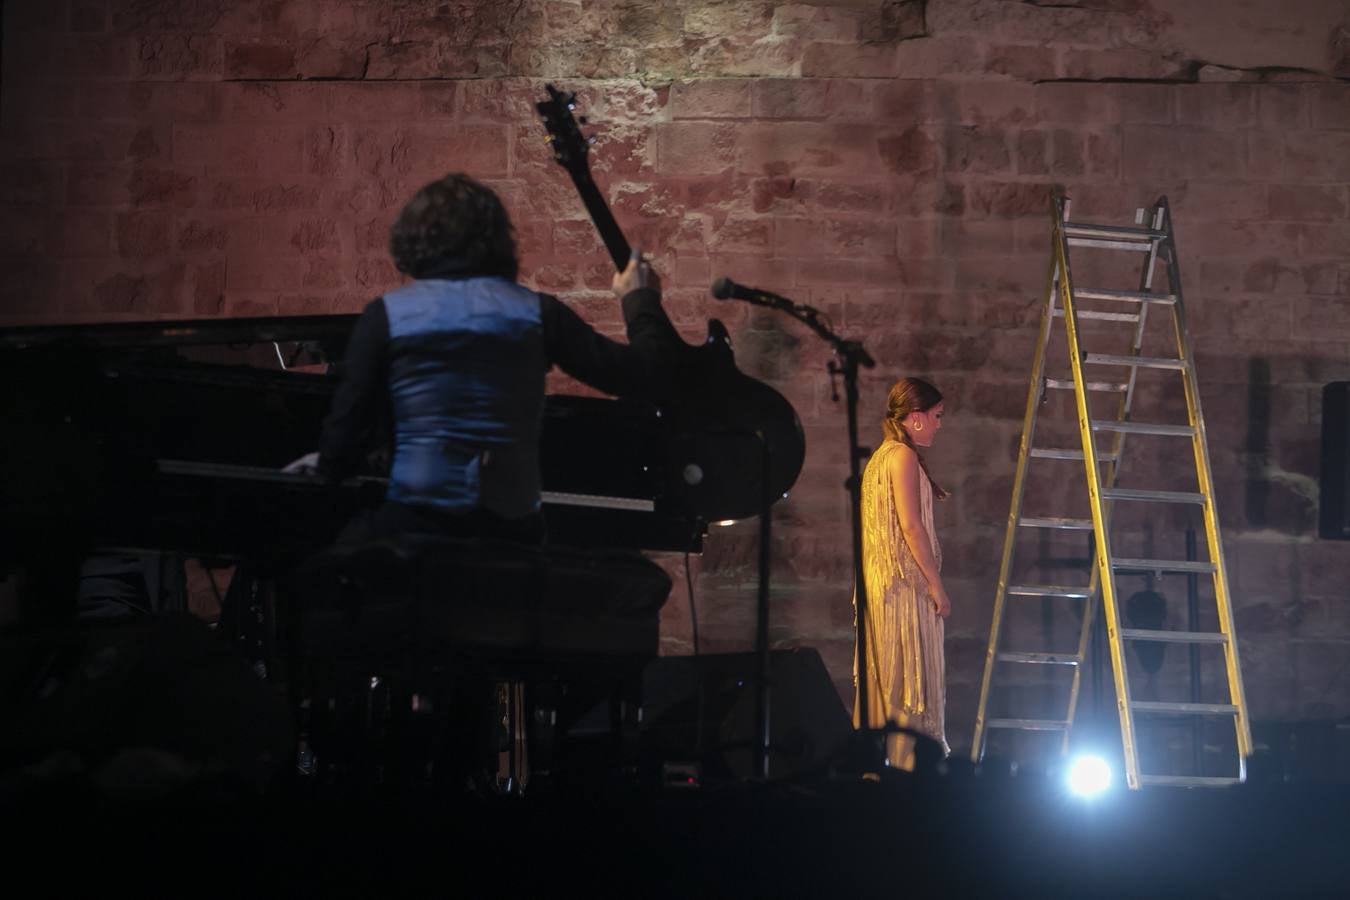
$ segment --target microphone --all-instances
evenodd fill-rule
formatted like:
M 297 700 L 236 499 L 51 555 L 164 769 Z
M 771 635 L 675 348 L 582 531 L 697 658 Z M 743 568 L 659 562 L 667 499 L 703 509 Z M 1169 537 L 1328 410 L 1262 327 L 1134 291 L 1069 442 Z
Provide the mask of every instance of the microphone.
M 711 292 L 714 298 L 721 300 L 734 299 L 745 301 L 755 305 L 760 305 L 774 308 L 795 309 L 797 305 L 791 300 L 773 293 L 739 284 L 726 277 L 720 277 L 711 285 Z

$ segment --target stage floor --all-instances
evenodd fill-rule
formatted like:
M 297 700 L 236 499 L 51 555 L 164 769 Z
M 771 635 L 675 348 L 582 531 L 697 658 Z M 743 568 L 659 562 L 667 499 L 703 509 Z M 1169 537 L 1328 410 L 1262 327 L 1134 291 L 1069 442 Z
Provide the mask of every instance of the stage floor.
M 10 886 L 37 885 L 24 896 L 69 896 L 73 890 L 116 886 L 178 896 L 401 896 L 796 897 L 1344 897 L 1350 894 L 1350 786 L 1251 783 L 1231 789 L 1119 791 L 1088 801 L 1071 797 L 1057 784 L 1025 778 L 976 777 L 968 771 L 924 778 L 896 773 L 877 781 L 820 774 L 789 781 L 737 782 L 685 791 L 599 785 L 537 790 L 518 798 L 288 786 L 260 795 L 242 794 L 228 784 L 197 780 L 166 792 L 112 796 L 72 779 L 5 796 Z

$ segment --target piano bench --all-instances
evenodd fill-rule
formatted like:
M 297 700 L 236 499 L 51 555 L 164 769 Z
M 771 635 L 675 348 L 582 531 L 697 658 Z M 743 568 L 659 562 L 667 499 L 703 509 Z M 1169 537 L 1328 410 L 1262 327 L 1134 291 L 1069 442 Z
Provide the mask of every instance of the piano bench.
M 436 538 L 418 535 L 329 549 L 306 562 L 298 574 L 303 606 L 303 649 L 306 654 L 339 655 L 384 644 L 448 646 L 504 656 L 656 656 L 659 614 L 672 586 L 669 577 L 659 566 L 636 553 L 525 545 L 493 540 Z
M 480 685 L 475 696 L 487 697 L 491 689 L 516 699 L 507 715 L 510 745 L 523 747 L 524 730 L 531 732 L 530 758 L 535 775 L 549 770 L 557 737 L 598 702 L 608 699 L 615 751 L 625 757 L 634 753 L 643 668 L 658 653 L 659 615 L 672 583 L 661 567 L 635 553 L 524 545 L 481 539 L 455 539 L 417 535 L 329 549 L 308 561 L 297 573 L 295 589 L 301 602 L 295 660 L 310 682 L 305 690 L 312 701 L 342 695 L 343 685 L 383 684 L 401 694 L 385 701 L 403 709 L 448 691 L 462 698 L 464 684 Z M 518 770 L 512 773 L 517 783 L 529 776 Z M 358 701 L 369 708 L 369 696 Z

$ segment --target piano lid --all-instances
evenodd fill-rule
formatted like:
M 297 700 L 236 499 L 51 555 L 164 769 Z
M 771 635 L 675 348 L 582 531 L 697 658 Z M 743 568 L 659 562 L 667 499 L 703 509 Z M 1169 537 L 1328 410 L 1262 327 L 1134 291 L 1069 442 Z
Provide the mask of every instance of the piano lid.
M 310 316 L 230 318 L 23 326 L 0 329 L 0 350 L 15 350 L 62 347 L 119 349 L 219 344 L 234 345 L 265 342 L 306 341 L 335 346 L 339 357 L 358 317 L 354 314 Z

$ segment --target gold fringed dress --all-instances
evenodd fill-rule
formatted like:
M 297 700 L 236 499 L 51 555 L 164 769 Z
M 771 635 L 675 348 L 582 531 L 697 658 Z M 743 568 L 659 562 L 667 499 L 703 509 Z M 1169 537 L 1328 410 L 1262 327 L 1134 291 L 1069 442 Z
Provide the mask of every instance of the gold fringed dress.
M 871 457 L 864 471 L 861 495 L 863 565 L 867 596 L 866 645 L 868 678 L 868 726 L 881 727 L 888 721 L 934 738 L 948 754 L 944 723 L 945 689 L 944 621 L 935 611 L 927 579 L 920 570 L 902 532 L 892 473 L 904 444 L 888 439 Z M 919 478 L 921 515 L 939 571 L 943 555 L 932 523 L 933 495 L 930 481 L 922 472 Z M 913 742 L 894 735 L 887 741 L 887 754 L 892 767 L 913 768 Z M 854 720 L 858 721 L 858 699 L 855 692 Z

